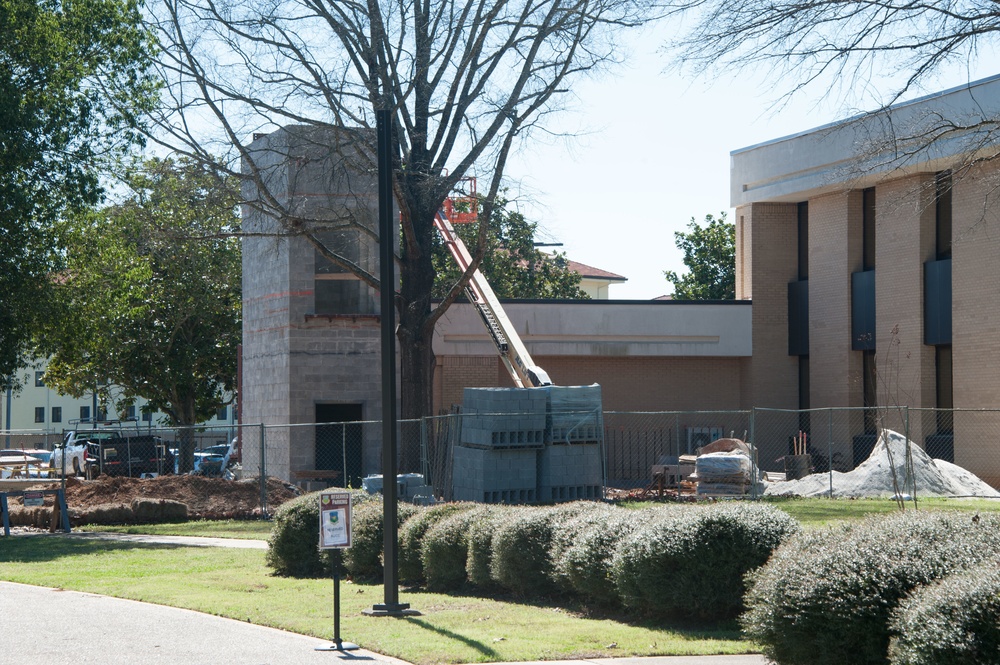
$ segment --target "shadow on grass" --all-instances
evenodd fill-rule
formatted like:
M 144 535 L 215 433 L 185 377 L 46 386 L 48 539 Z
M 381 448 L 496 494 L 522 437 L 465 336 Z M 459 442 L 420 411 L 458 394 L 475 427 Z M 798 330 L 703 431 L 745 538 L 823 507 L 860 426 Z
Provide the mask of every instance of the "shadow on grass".
M 729 640 L 740 640 L 744 639 L 736 619 L 714 622 L 656 618 L 637 614 L 621 607 L 613 608 L 591 605 L 577 598 L 568 596 L 537 598 L 529 598 L 500 593 L 482 595 L 468 589 L 467 591 L 452 591 L 446 595 L 456 598 L 465 597 L 491 600 L 548 610 L 558 609 L 578 618 L 599 621 L 608 621 L 645 629 L 673 632 L 680 639 L 695 641 L 708 639 Z M 407 588 L 407 593 L 419 595 L 425 591 L 418 587 Z
M 424 620 L 412 617 L 402 617 L 406 622 L 438 634 L 444 637 L 464 644 L 484 655 L 492 659 L 498 659 L 498 653 L 493 649 L 480 642 L 433 625 Z
M 25 563 L 55 561 L 62 558 L 124 550 L 167 550 L 178 549 L 185 546 L 158 543 L 128 542 L 89 538 L 55 537 L 41 536 L 0 536 L 0 563 Z

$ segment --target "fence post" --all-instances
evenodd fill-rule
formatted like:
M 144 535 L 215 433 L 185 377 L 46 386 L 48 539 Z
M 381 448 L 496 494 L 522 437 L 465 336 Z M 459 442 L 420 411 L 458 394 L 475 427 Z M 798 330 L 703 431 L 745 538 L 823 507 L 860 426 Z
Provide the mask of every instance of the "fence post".
M 915 508 L 917 503 L 917 493 L 916 480 L 913 467 L 911 442 L 910 437 L 910 419 L 909 406 L 905 405 L 904 419 L 906 434 L 906 467 L 907 475 L 910 481 L 911 491 L 911 495 Z
M 343 486 L 346 490 L 349 487 L 348 471 L 346 449 L 346 431 L 347 423 L 342 423 L 342 476 Z
M 260 494 L 260 503 L 262 519 L 268 519 L 267 493 L 266 490 L 266 444 L 265 439 L 266 433 L 265 426 L 262 422 L 260 425 L 260 462 L 259 466 L 260 472 L 259 476 Z
M 432 485 L 430 475 L 430 470 L 428 450 L 427 417 L 420 417 L 419 423 L 420 443 L 420 458 L 421 472 L 424 477 L 424 483 L 427 485 Z
M 828 462 L 829 484 L 829 495 L 831 499 L 834 497 L 832 460 L 833 456 L 833 410 L 831 407 L 828 411 Z
M 749 436 L 746 441 L 750 447 L 751 459 L 751 496 L 752 500 L 756 500 L 760 498 L 758 494 L 758 489 L 760 478 L 759 458 L 757 448 L 756 440 L 754 437 L 754 412 L 752 408 L 749 413 L 749 418 L 748 429 L 744 434 L 745 437 Z

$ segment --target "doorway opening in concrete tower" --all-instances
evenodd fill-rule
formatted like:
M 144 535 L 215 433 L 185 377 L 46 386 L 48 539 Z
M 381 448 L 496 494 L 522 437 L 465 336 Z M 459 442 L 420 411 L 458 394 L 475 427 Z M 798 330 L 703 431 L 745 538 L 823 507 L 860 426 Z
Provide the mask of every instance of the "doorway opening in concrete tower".
M 362 472 L 363 428 L 361 422 L 363 418 L 361 404 L 316 404 L 315 465 L 316 470 L 335 470 L 341 472 L 333 484 L 344 487 L 361 487 Z

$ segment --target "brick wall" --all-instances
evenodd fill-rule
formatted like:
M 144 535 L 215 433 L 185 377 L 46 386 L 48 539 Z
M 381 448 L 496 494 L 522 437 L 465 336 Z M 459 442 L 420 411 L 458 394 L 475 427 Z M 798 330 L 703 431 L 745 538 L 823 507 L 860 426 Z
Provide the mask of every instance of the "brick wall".
M 863 385 L 861 381 L 862 352 L 851 350 L 851 273 L 861 269 L 862 195 L 860 191 L 845 193 L 836 193 L 809 200 L 809 304 L 810 408 L 855 406 L 863 406 Z
M 798 408 L 798 359 L 788 355 L 788 283 L 797 278 L 797 205 L 793 203 L 755 203 L 737 209 L 737 219 L 742 218 L 744 253 L 750 247 L 751 263 L 743 272 L 743 288 L 737 297 L 753 299 L 753 357 L 745 363 L 741 407 Z
M 954 177 L 952 259 L 954 398 L 956 408 L 997 408 L 1000 404 L 1000 316 L 1000 205 L 997 179 L 1000 172 L 995 166 L 986 166 Z M 1000 446 L 996 444 L 995 432 L 975 427 L 976 419 L 958 418 L 955 423 L 956 463 L 970 469 L 995 486 L 1000 486 Z
M 600 384 L 602 388 L 604 410 L 635 411 L 650 411 L 732 409 L 741 408 L 741 359 L 721 357 L 591 357 L 539 356 L 533 358 L 537 364 L 547 371 L 556 385 L 566 386 Z M 435 379 L 443 408 L 461 403 L 463 388 L 485 386 L 508 387 L 513 384 L 496 357 L 438 357 Z
M 876 360 L 878 378 L 877 400 L 880 405 L 908 404 L 913 407 L 933 407 L 935 403 L 935 357 L 933 347 L 923 344 L 923 264 L 935 256 L 935 178 L 933 173 L 925 173 L 880 184 L 876 188 Z M 919 419 L 910 419 L 910 439 L 922 443 L 925 433 Z M 890 414 L 884 426 L 902 432 L 903 423 Z

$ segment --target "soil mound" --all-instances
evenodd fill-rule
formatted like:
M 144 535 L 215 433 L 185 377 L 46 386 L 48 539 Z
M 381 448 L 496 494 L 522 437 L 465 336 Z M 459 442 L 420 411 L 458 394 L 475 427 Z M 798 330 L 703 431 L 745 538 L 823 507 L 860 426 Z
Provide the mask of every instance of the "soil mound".
M 71 514 L 76 510 L 84 512 L 99 505 L 112 504 L 130 504 L 137 499 L 166 499 L 187 505 L 189 519 L 217 519 L 244 518 L 260 515 L 260 486 L 257 478 L 236 481 L 193 475 L 167 475 L 145 479 L 103 476 L 91 481 L 67 482 L 66 499 Z M 266 481 L 267 503 L 269 511 L 298 495 L 297 488 L 270 476 Z

